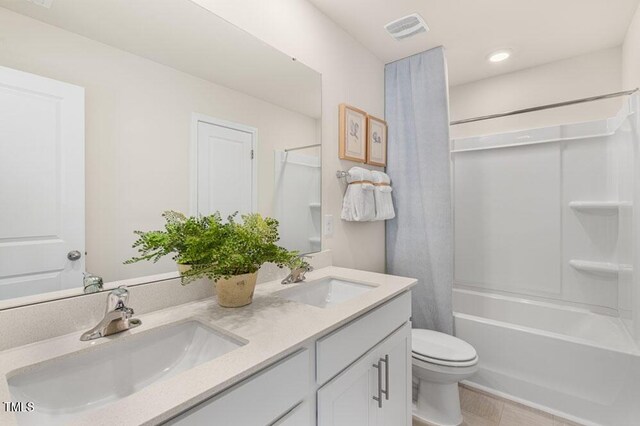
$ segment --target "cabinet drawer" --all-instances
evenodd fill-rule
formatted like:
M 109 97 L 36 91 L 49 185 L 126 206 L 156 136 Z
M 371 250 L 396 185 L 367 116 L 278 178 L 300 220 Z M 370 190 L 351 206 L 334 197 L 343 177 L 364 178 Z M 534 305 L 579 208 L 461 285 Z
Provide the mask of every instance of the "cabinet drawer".
M 411 314 L 411 292 L 406 292 L 317 341 L 316 346 L 317 355 L 316 376 L 317 383 L 322 385 L 381 341 L 408 320 Z
M 309 379 L 310 359 L 309 350 L 303 350 L 263 370 L 255 375 L 188 410 L 165 424 L 171 425 L 191 426 L 208 425 L 227 425 L 262 426 L 271 424 L 306 397 L 310 386 Z

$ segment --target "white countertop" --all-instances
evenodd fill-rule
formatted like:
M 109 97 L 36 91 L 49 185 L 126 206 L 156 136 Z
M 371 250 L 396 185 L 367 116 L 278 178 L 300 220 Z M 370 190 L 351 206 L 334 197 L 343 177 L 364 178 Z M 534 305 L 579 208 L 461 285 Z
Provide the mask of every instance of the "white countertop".
M 142 326 L 110 337 L 87 342 L 79 341 L 80 333 L 74 333 L 0 352 L 0 401 L 11 401 L 6 377 L 13 371 L 85 350 L 90 350 L 113 340 L 121 339 L 181 320 L 192 318 L 221 331 L 230 333 L 249 343 L 226 354 L 167 379 L 153 384 L 113 404 L 108 404 L 78 416 L 74 425 L 136 425 L 157 424 L 216 394 L 291 353 L 412 287 L 416 283 L 415 279 L 335 267 L 327 267 L 307 274 L 307 282 L 327 277 L 339 278 L 374 285 L 374 289 L 356 298 L 329 308 L 319 308 L 279 298 L 272 293 L 297 284 L 283 286 L 277 281 L 257 285 L 253 303 L 243 308 L 222 308 L 212 299 L 193 302 L 141 315 Z M 17 424 L 14 413 L 7 413 L 0 405 L 0 425 Z

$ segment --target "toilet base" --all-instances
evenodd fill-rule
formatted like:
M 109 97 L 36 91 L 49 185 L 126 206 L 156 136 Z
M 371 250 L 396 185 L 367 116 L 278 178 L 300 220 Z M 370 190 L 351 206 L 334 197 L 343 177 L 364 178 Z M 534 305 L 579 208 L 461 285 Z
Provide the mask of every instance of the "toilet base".
M 460 407 L 460 399 L 459 395 L 458 382 L 450 383 L 441 383 L 431 382 L 420 379 L 419 381 L 418 396 L 413 415 L 419 419 L 435 426 L 457 426 L 462 424 L 463 420 Z

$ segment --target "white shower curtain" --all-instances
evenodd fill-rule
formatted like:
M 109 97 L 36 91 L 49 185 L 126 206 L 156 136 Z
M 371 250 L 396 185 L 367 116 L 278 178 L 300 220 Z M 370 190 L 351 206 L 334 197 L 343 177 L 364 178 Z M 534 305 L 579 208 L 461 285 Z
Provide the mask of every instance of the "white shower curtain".
M 386 119 L 389 127 L 387 173 L 391 176 L 394 186 L 393 196 L 396 209 L 396 218 L 386 222 L 386 264 L 388 273 L 417 278 L 419 282 L 412 292 L 412 318 L 414 327 L 432 329 L 451 334 L 453 330 L 452 303 L 453 255 L 453 242 L 450 177 L 449 119 L 447 73 L 443 48 L 439 47 L 386 65 L 385 72 Z

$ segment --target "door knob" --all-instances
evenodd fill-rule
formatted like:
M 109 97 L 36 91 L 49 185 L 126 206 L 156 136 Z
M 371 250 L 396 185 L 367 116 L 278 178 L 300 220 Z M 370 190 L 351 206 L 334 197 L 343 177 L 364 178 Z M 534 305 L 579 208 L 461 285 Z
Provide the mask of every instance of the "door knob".
M 69 252 L 68 251 L 67 258 L 71 261 L 76 261 L 80 259 L 82 255 L 80 251 L 76 250 L 74 250 Z

